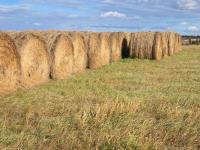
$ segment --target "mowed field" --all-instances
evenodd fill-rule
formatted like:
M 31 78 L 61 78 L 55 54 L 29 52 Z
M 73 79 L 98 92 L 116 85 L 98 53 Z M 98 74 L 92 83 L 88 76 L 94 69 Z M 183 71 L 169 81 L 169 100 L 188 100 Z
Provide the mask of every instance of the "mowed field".
M 132 59 L 125 59 L 121 61 L 97 70 L 89 70 L 81 74 L 75 75 L 67 80 L 53 81 L 44 85 L 25 91 L 19 91 L 7 96 L 0 97 L 0 149 L 8 148 L 9 149 L 109 149 L 129 149 L 200 149 L 200 47 L 185 47 L 183 51 L 172 56 L 159 61 Z

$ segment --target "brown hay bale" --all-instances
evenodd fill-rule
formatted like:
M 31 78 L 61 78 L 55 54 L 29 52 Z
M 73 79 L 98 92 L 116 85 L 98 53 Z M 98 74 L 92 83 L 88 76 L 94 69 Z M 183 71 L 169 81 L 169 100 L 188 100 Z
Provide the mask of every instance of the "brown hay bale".
M 106 65 L 110 64 L 111 60 L 111 50 L 110 37 L 110 33 L 101 33 L 100 36 L 101 43 L 100 46 L 100 48 L 101 46 L 100 51 L 102 55 L 101 58 L 102 56 L 102 64 L 103 66 Z
M 162 54 L 163 50 L 162 52 L 162 34 L 160 32 L 156 32 L 155 35 L 154 43 L 153 50 L 153 59 L 157 60 L 161 60 L 163 55 Z
M 167 32 L 169 33 L 166 33 L 167 37 L 168 51 L 168 56 L 170 56 L 174 54 L 174 46 L 175 42 L 174 44 L 175 34 L 171 32 Z
M 88 60 L 87 59 L 87 46 L 84 38 L 84 34 L 83 34 L 79 32 L 71 32 L 73 33 L 69 33 L 69 34 L 71 37 L 74 49 L 74 63 L 73 72 L 75 73 L 84 71 L 86 69 Z
M 19 79 L 20 71 L 20 58 L 17 52 L 16 47 L 14 43 L 10 37 L 6 34 L 2 32 L 0 32 L 0 95 L 5 94 L 6 94 L 11 91 L 13 91 L 17 89 Z
M 42 38 L 32 32 L 20 32 L 18 33 L 13 33 L 11 34 L 17 46 L 17 49 L 20 55 L 21 59 L 21 78 L 22 86 L 29 87 L 35 86 L 48 81 L 50 72 L 49 60 L 49 56 L 47 50 L 46 44 Z
M 73 72 L 74 57 L 73 50 L 73 45 L 71 40 L 68 36 L 61 34 L 57 35 L 55 35 L 55 37 L 53 41 L 53 44 L 50 49 L 50 53 L 52 57 L 51 68 L 51 77 L 54 79 L 65 79 L 69 77 Z
M 101 45 L 100 34 L 98 33 L 90 33 L 89 40 L 89 44 L 88 42 L 89 47 L 88 56 L 88 67 L 91 69 L 96 69 L 101 67 L 102 65 L 102 58 Z
M 132 33 L 131 37 L 130 46 L 130 56 L 134 58 L 134 57 L 144 59 L 152 59 L 152 55 L 154 43 L 154 37 L 155 33 L 151 32 L 139 32 L 135 33 Z
M 168 47 L 167 36 L 165 32 L 161 32 L 161 36 L 162 48 L 162 56 L 164 59 L 167 55 L 168 57 Z
M 119 33 L 114 32 L 116 33 L 111 33 L 110 40 L 111 38 L 111 62 L 115 62 L 119 60 L 120 60 L 121 56 L 120 41 L 119 37 Z

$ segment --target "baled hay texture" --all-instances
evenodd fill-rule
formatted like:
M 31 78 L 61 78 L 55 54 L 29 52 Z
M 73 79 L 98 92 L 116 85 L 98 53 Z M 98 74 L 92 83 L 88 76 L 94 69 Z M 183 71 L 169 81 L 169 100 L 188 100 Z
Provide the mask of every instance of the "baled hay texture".
M 111 62 L 115 62 L 120 60 L 121 56 L 120 44 L 119 33 L 111 33 L 111 38 L 110 36 L 111 42 Z
M 129 49 L 129 40 L 131 39 L 127 39 L 130 37 L 126 36 L 129 34 L 123 33 L 119 33 L 120 45 L 121 53 L 121 57 L 124 58 L 128 58 L 129 56 L 129 52 L 130 54 Z
M 152 55 L 154 43 L 154 34 L 156 33 L 150 32 L 139 32 L 137 33 L 132 33 L 131 37 L 130 48 L 130 54 L 131 54 L 130 56 L 132 57 L 148 59 L 152 59 Z
M 100 34 L 98 33 L 91 33 L 89 38 L 89 42 L 88 46 L 89 44 L 88 59 L 88 67 L 91 69 L 96 69 L 101 67 L 102 65 L 102 58 L 101 45 Z
M 74 49 L 74 63 L 73 72 L 75 73 L 84 71 L 86 69 L 88 60 L 87 59 L 87 46 L 84 38 L 82 33 L 74 32 L 72 33 L 70 33 L 70 34 L 72 41 Z
M 173 55 L 174 51 L 175 38 L 175 34 L 171 32 L 167 32 L 169 33 L 165 33 L 167 34 L 167 38 L 168 50 L 168 56 L 169 56 Z
M 162 37 L 161 35 L 162 39 L 161 37 L 162 41 L 161 39 L 162 45 L 162 56 L 163 58 L 167 56 L 168 56 L 168 46 L 167 37 L 167 33 L 165 32 L 161 32 Z
M 61 35 L 57 36 L 52 47 L 51 48 L 52 61 L 51 68 L 51 77 L 54 79 L 65 79 L 70 76 L 73 72 L 74 57 L 73 52 L 73 46 L 72 42 L 70 38 L 64 35 L 60 34 Z
M 102 64 L 103 66 L 106 65 L 110 64 L 111 60 L 111 50 L 110 37 L 110 33 L 101 33 L 100 35 L 101 45 L 100 43 L 101 51 L 100 49 L 102 56 L 101 56 L 102 58 Z
M 11 91 L 16 90 L 17 88 L 20 72 L 20 58 L 17 52 L 16 47 L 14 43 L 8 35 L 4 33 L 0 32 L 0 95 L 6 94 Z
M 46 44 L 43 39 L 39 36 L 38 36 L 31 32 L 21 32 L 13 35 L 13 37 L 15 41 L 17 44 L 17 48 L 19 52 L 21 59 L 21 74 L 22 74 L 21 78 L 22 86 L 26 87 L 30 87 L 41 84 L 48 81 L 50 72 L 49 57 L 47 50 Z
M 154 43 L 153 50 L 153 59 L 157 60 L 161 60 L 162 58 L 162 34 L 160 32 L 156 32 L 155 35 Z

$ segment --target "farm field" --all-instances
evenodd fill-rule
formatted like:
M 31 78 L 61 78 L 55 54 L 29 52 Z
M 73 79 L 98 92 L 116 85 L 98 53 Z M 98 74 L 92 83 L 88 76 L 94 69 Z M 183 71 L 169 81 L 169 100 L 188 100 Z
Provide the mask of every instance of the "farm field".
M 0 149 L 8 148 L 9 149 L 200 149 L 200 47 L 184 47 L 184 50 L 172 56 L 159 61 L 136 59 L 125 59 L 106 67 L 96 70 L 89 70 L 83 73 L 75 75 L 66 80 L 54 81 L 34 88 L 26 91 L 18 91 L 12 94 L 0 98 Z

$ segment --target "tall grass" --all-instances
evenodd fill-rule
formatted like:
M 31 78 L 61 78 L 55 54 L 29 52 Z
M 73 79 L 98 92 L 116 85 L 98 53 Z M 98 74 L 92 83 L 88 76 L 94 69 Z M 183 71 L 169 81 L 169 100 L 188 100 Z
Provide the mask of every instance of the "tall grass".
M 135 59 L 136 60 L 127 59 L 95 71 L 89 71 L 75 76 L 68 80 L 54 81 L 45 85 L 26 91 L 19 91 L 11 95 L 0 98 L 0 148 L 17 149 L 196 149 L 200 148 L 200 48 L 195 47 L 190 47 L 177 54 L 160 61 L 141 60 Z

